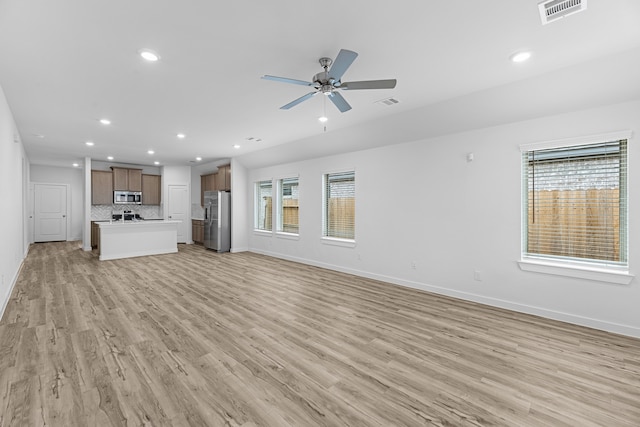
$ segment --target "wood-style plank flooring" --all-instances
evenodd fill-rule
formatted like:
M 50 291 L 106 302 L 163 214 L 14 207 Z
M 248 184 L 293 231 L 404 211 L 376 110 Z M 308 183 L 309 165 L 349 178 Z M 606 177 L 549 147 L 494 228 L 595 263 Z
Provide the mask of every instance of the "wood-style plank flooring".
M 193 245 L 180 245 L 179 254 L 100 262 L 95 254 L 82 251 L 77 242 L 33 244 L 0 325 L 0 426 L 443 426 L 640 426 L 640 340 L 524 315 L 250 253 L 218 254 Z

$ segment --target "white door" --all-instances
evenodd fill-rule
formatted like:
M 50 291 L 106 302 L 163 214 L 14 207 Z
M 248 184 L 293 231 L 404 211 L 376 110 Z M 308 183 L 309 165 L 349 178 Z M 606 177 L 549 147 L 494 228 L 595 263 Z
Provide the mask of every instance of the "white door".
M 187 215 L 189 203 L 187 188 L 185 185 L 168 185 L 168 219 L 182 221 L 178 226 L 177 239 L 178 243 L 186 243 L 187 239 L 187 226 L 189 225 Z
M 67 239 L 67 186 L 54 184 L 34 184 L 34 214 L 35 218 L 34 231 L 34 242 L 63 241 Z

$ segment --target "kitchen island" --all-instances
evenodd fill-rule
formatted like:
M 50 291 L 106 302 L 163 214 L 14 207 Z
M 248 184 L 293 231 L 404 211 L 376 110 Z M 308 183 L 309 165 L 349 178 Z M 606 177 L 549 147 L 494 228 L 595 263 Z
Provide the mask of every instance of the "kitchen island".
M 100 232 L 98 252 L 100 261 L 143 256 L 173 253 L 178 252 L 177 245 L 177 231 L 180 221 L 168 220 L 147 220 L 143 221 L 96 221 Z

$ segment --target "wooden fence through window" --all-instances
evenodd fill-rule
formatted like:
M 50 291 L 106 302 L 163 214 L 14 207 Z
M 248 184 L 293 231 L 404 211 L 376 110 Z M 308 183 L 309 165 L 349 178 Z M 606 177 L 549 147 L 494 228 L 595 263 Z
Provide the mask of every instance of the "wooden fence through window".
M 619 189 L 590 189 L 588 190 L 559 190 L 535 192 L 535 204 L 533 201 L 534 191 L 529 191 L 527 253 L 602 260 L 620 261 L 620 226 Z
M 332 198 L 329 200 L 328 225 L 328 235 L 333 237 L 348 238 L 354 238 L 355 216 L 355 198 L 350 197 L 346 198 Z M 298 199 L 283 199 L 283 232 L 299 233 L 299 208 Z M 272 230 L 272 197 L 265 197 L 264 212 L 264 230 Z

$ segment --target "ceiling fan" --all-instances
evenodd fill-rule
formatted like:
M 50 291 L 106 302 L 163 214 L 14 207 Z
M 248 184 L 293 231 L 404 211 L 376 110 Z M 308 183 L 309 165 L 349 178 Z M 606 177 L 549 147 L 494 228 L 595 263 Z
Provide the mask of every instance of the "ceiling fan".
M 357 53 L 349 50 L 341 49 L 338 55 L 334 61 L 326 57 L 319 58 L 319 63 L 325 70 L 312 77 L 312 82 L 268 75 L 262 76 L 262 79 L 270 80 L 299 85 L 313 87 L 315 90 L 279 108 L 287 110 L 320 93 L 326 95 L 341 112 L 346 112 L 352 108 L 337 90 L 391 89 L 395 87 L 397 82 L 396 79 L 344 82 L 340 81 L 343 75 L 357 57 Z

